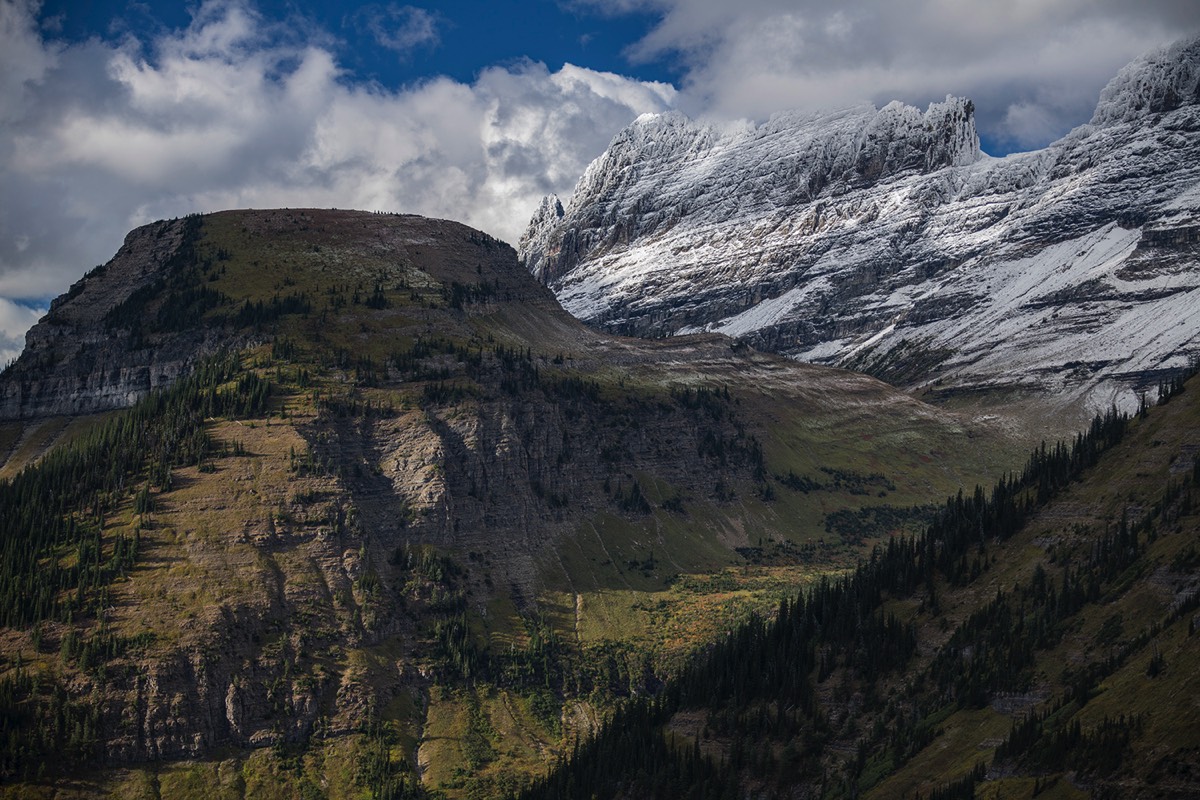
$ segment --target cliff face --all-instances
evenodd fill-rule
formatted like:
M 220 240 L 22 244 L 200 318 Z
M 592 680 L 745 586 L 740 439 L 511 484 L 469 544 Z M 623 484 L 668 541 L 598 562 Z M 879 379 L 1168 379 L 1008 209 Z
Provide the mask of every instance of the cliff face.
M 1130 64 L 1105 90 L 1091 122 L 1043 150 L 996 159 L 979 154 L 970 101 L 949 99 L 922 112 L 899 104 L 809 116 L 781 115 L 760 126 L 727 130 L 670 115 L 638 119 L 584 174 L 569 201 L 547 198 L 518 247 L 524 263 L 579 318 L 613 331 L 655 336 L 711 329 L 802 360 L 862 368 L 909 387 L 928 386 L 943 391 L 1016 389 L 1049 398 L 1051 403 L 1131 401 L 1131 389 L 1151 383 L 1199 352 L 1200 319 L 1185 311 L 1200 302 L 1196 232 L 1200 227 L 1200 40 L 1189 40 Z
M 679 234 L 692 233 L 691 226 L 701 216 L 706 224 L 745 221 L 773 209 L 807 203 L 824 194 L 842 194 L 910 172 L 922 174 L 973 163 L 981 157 L 971 101 L 948 97 L 944 103 L 932 104 L 925 113 L 896 101 L 882 109 L 861 107 L 824 115 L 781 114 L 762 126 L 727 129 L 694 123 L 678 112 L 642 116 L 614 139 L 608 150 L 587 169 L 568 204 L 570 217 L 556 197 L 546 197 L 518 248 L 528 269 L 550 285 L 579 265 L 582 259 L 680 228 Z
M 170 320 L 144 336 L 135 336 L 130 319 L 117 319 L 113 313 L 141 293 L 146 294 L 177 271 L 188 258 L 196 227 L 194 219 L 160 221 L 132 231 L 115 257 L 74 284 L 66 294 L 54 300 L 46 316 L 27 332 L 24 352 L 0 377 L 0 420 L 78 414 L 128 407 L 152 390 L 170 385 L 200 358 L 236 341 L 225 329 L 214 330 Z

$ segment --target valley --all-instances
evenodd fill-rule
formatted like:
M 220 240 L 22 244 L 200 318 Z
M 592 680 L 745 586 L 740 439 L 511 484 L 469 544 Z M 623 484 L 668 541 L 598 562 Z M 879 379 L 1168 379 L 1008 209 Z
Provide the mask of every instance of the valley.
M 747 790 L 761 797 L 1191 797 L 1198 777 L 1197 704 L 1191 691 L 1198 657 L 1195 488 L 1200 480 L 1196 379 L 1164 393 L 1159 405 L 1131 418 L 1110 414 L 1070 446 L 1034 452 L 1024 470 L 999 482 L 991 491 L 950 498 L 933 524 L 919 537 L 890 541 L 844 580 L 821 584 L 780 605 L 775 615 L 729 632 L 654 698 L 640 701 L 574 759 L 521 797 L 735 797 Z

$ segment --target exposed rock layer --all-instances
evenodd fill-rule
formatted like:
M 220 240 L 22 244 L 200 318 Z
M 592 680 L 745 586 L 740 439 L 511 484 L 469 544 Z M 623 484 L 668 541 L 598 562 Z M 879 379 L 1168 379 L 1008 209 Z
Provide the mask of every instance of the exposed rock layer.
M 57 653 L 68 636 L 97 637 L 100 619 L 46 622 L 35 646 L 30 631 L 0 628 L 0 650 L 33 652 L 62 676 L 71 696 L 94 704 L 103 759 L 119 763 L 204 757 L 227 747 L 254 748 L 351 734 L 394 699 L 417 705 L 449 662 L 429 629 L 452 613 L 470 613 L 485 628 L 496 608 L 513 608 L 507 627 L 535 611 L 548 586 L 578 597 L 648 585 L 639 565 L 650 555 L 675 573 L 718 570 L 735 562 L 756 536 L 835 540 L 822 523 L 830 509 L 859 507 L 864 489 L 835 481 L 789 489 L 775 473 L 887 470 L 879 500 L 898 492 L 897 506 L 951 491 L 1012 464 L 995 429 L 928 406 L 866 375 L 787 361 L 710 333 L 655 341 L 614 337 L 587 328 L 562 310 L 549 291 L 522 269 L 512 248 L 458 223 L 361 212 L 284 210 L 231 212 L 148 226 L 132 233 L 117 258 L 76 285 L 30 335 L 30 347 L 2 382 L 14 415 L 100 409 L 126 404 L 155 384 L 124 377 L 136 368 L 166 363 L 161 384 L 184 371 L 206 350 L 271 338 L 271 346 L 251 347 L 240 363 L 274 385 L 267 413 L 206 420 L 213 457 L 175 471 L 154 488 L 149 509 L 134 513 L 126 496 L 105 521 L 105 548 L 120 534 L 141 542 L 132 571 L 112 584 L 103 622 L 128 647 L 96 673 Z M 408 547 L 432 547 L 464 569 L 453 581 L 420 575 L 404 557 Z M 805 515 L 801 522 L 775 504 L 776 490 Z M 130 493 L 145 479 L 131 471 Z
M 190 325 L 182 330 L 163 333 L 138 341 L 127 327 L 110 323 L 109 314 L 170 270 L 170 262 L 186 239 L 187 221 L 178 219 L 145 225 L 129 233 L 116 256 L 75 283 L 66 294 L 54 299 L 46 316 L 27 332 L 25 350 L 0 378 L 0 420 L 86 413 L 128 407 L 154 389 L 170 385 L 196 361 L 231 342 L 225 329 L 207 329 Z

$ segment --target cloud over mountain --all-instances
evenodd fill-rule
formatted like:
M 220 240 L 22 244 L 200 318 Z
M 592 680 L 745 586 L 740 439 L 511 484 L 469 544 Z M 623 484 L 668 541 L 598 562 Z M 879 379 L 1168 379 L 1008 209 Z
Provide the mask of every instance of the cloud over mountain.
M 1200 27 L 1200 4 L 1178 0 L 1103 0 L 1060 0 L 996 2 L 989 0 L 847 0 L 832 5 L 821 0 L 747 0 L 733 4 L 718 0 L 623 0 L 616 5 L 598 0 L 582 0 L 586 5 L 624 12 L 639 10 L 661 13 L 661 22 L 629 50 L 635 61 L 675 57 L 684 71 L 682 108 L 690 114 L 764 118 L 784 109 L 817 110 L 870 102 L 882 105 L 897 98 L 921 106 L 951 93 L 975 99 L 985 138 L 1010 146 L 1041 147 L 1087 118 L 1102 87 L 1121 66 L 1144 51 Z
M 615 131 L 642 112 L 665 110 L 675 95 L 672 87 L 566 65 L 555 72 L 533 60 L 484 69 L 470 85 L 440 77 L 397 89 L 353 81 L 339 65 L 332 46 L 294 24 L 269 21 L 239 0 L 210 0 L 199 7 L 187 29 L 163 32 L 146 42 L 130 36 L 115 44 L 95 40 L 69 46 L 50 39 L 37 26 L 36 7 L 25 0 L 2 0 L 0 10 L 0 296 L 29 298 L 58 293 L 89 266 L 110 257 L 129 228 L 156 218 L 235 207 L 306 206 L 398 210 L 461 220 L 514 242 L 542 194 L 567 190 Z M 428 20 L 413 10 L 398 9 L 401 33 Z
M 566 194 L 615 133 L 640 114 L 677 107 L 704 118 L 763 117 L 787 108 L 813 109 L 901 99 L 923 106 L 950 93 L 973 98 L 984 145 L 1038 146 L 1088 118 L 1102 84 L 1135 54 L 1200 25 L 1200 5 L 1170 0 L 1012 2 L 1001 7 L 987 2 L 848 0 L 833 9 L 814 0 L 746 0 L 733 6 L 717 0 L 574 0 L 559 11 L 616 14 L 650 12 L 650 28 L 627 51 L 632 70 L 639 61 L 675 64 L 681 88 L 566 64 L 555 70 L 531 58 L 485 66 L 466 81 L 431 74 L 405 86 L 386 86 L 349 71 L 346 44 L 308 17 L 267 18 L 248 0 L 205 0 L 183 28 L 114 24 L 106 38 L 59 40 L 55 20 L 40 13 L 39 0 L 0 0 L 0 298 L 44 301 L 116 250 L 126 230 L 156 218 L 237 207 L 312 206 L 397 210 L 454 218 L 514 243 L 544 193 Z M 456 21 L 445 12 L 397 3 L 377 3 L 344 20 L 394 59 L 411 63 L 450 44 Z

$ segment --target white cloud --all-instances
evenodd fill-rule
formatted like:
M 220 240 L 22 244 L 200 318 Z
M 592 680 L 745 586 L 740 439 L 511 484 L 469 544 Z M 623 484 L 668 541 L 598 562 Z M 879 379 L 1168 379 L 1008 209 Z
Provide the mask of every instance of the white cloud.
M 36 22 L 28 7 L 11 0 L 0 0 L 0 41 L 4 46 L 0 48 L 0 97 L 4 101 L 0 106 L 0 123 L 5 123 L 18 118 L 28 111 L 28 95 L 26 85 L 40 80 L 56 62 L 58 47 L 43 44 L 37 32 Z
M 515 243 L 544 192 L 568 192 L 589 161 L 601 153 L 613 134 L 640 113 L 668 109 L 674 97 L 673 88 L 567 65 L 555 73 L 536 61 L 485 69 L 471 85 L 440 77 L 396 91 L 348 80 L 331 51 L 312 38 L 265 21 L 241 0 L 210 0 L 199 7 L 190 26 L 145 43 L 129 39 L 113 46 L 96 40 L 68 47 L 44 40 L 34 22 L 36 8 L 27 0 L 0 1 L 0 297 L 42 298 L 59 293 L 91 266 L 109 259 L 130 227 L 159 218 L 236 207 L 312 206 L 393 210 L 457 219 Z M 430 41 L 418 9 L 398 8 L 401 31 L 414 44 Z
M 836 4 L 815 0 L 621 0 L 616 9 L 658 12 L 662 20 L 629 51 L 637 60 L 677 59 L 685 74 L 680 106 L 692 114 L 764 118 L 781 109 L 817 109 L 900 99 L 919 105 L 954 93 L 975 99 L 981 131 L 995 141 L 1024 146 L 1042 146 L 1089 117 L 1100 90 L 1121 66 L 1146 50 L 1200 28 L 1200 5 L 1191 0 L 1100 0 L 844 0 Z M 576 0 L 594 8 L 613 8 L 611 0 Z
M 24 345 L 24 334 L 48 309 L 44 307 L 30 307 L 12 302 L 4 298 L 0 298 L 0 368 L 4 367 L 19 355 Z

